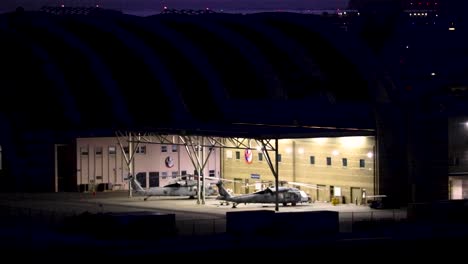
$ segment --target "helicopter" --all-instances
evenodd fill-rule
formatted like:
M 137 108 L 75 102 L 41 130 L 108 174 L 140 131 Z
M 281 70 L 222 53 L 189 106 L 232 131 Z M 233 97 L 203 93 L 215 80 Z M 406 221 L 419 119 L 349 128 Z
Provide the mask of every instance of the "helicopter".
M 141 186 L 140 182 L 131 175 L 128 178 L 130 181 L 133 189 L 135 193 L 146 197 L 144 198 L 145 202 L 149 197 L 154 196 L 187 196 L 191 199 L 194 199 L 197 194 L 197 182 L 194 180 L 186 180 L 178 181 L 166 185 L 161 187 L 152 187 L 146 190 Z M 209 196 L 218 194 L 216 190 L 213 186 L 209 185 L 205 188 L 205 194 Z
M 250 203 L 276 203 L 276 189 L 273 187 L 268 187 L 260 191 L 255 192 L 250 194 L 236 195 L 235 196 L 231 194 L 225 189 L 221 180 L 216 183 L 216 185 L 218 188 L 219 195 L 216 199 L 225 201 L 226 203 L 231 202 L 233 203 L 232 208 L 236 208 L 238 204 L 243 203 L 245 204 Z M 296 206 L 298 203 L 311 202 L 311 197 L 303 191 L 293 187 L 278 187 L 278 202 L 283 204 L 285 207 L 289 202 L 292 206 Z

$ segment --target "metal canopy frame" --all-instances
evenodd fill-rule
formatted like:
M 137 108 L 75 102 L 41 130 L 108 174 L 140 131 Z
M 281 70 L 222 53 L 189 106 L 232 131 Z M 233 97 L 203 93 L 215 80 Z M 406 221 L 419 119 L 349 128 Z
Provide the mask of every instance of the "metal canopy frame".
M 278 163 L 278 138 L 274 139 L 257 139 L 234 137 L 222 137 L 191 135 L 170 135 L 166 133 L 145 132 L 145 133 L 126 131 L 117 131 L 115 134 L 122 153 L 124 157 L 129 172 L 129 176 L 134 176 L 134 155 L 140 144 L 156 144 L 179 145 L 184 146 L 193 165 L 198 174 L 197 181 L 198 192 L 197 193 L 197 204 L 205 204 L 205 177 L 200 177 L 214 148 L 247 149 L 252 147 L 253 143 L 260 148 L 275 179 L 276 196 L 275 199 L 275 210 L 279 212 L 278 197 L 279 174 Z M 128 143 L 128 155 L 125 151 L 123 142 L 125 138 Z M 132 197 L 132 191 L 131 184 L 129 184 L 129 197 Z M 209 150 L 206 156 L 204 150 L 207 146 Z M 271 154 L 273 151 L 275 159 L 273 163 Z

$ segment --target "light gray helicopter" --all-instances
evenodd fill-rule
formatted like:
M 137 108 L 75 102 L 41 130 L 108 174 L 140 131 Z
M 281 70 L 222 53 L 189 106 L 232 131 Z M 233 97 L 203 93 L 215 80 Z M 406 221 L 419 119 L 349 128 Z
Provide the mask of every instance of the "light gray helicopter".
M 253 193 L 233 196 L 225 189 L 221 180 L 216 184 L 219 191 L 219 195 L 216 199 L 222 200 L 233 203 L 232 208 L 236 208 L 237 204 L 244 203 L 244 204 L 251 203 L 276 203 L 276 189 L 273 187 L 269 187 L 263 190 Z M 311 197 L 309 196 L 303 191 L 293 187 L 278 187 L 278 202 L 283 204 L 285 206 L 289 203 L 293 206 L 299 203 L 311 202 Z
M 140 182 L 132 176 L 127 177 L 131 182 L 132 188 L 136 194 L 140 195 L 145 196 L 144 200 L 146 201 L 149 197 L 154 196 L 187 196 L 192 199 L 196 198 L 197 192 L 196 180 L 187 180 L 179 181 L 166 185 L 162 187 L 152 187 L 146 190 L 141 186 Z M 205 195 L 209 196 L 218 194 L 217 192 L 210 184 L 205 189 Z

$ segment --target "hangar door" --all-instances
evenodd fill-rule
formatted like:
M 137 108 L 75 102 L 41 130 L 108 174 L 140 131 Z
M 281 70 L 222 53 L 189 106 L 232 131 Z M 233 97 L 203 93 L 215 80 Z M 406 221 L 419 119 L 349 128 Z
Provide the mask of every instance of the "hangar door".
M 361 188 L 357 187 L 351 187 L 351 197 L 352 203 L 355 203 L 356 205 L 361 204 L 362 195 L 361 194 Z
M 317 201 L 322 202 L 328 201 L 329 195 L 326 188 L 326 185 L 317 185 Z
M 56 170 L 56 183 L 55 192 L 71 192 L 77 191 L 76 176 L 75 169 L 76 160 L 74 155 L 75 151 L 73 147 L 69 145 L 55 145 L 55 154 L 56 158 L 55 162 Z

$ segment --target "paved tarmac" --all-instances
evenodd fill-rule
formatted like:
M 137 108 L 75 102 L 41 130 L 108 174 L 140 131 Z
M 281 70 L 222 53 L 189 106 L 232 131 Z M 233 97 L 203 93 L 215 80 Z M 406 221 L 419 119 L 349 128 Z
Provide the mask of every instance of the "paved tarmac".
M 224 232 L 226 227 L 226 212 L 265 210 L 275 211 L 275 204 L 239 204 L 236 209 L 229 205 L 222 205 L 222 201 L 212 197 L 207 197 L 204 204 L 198 203 L 196 199 L 190 199 L 186 197 L 152 197 L 145 201 L 142 196 L 129 197 L 128 191 L 115 191 L 111 192 L 83 193 L 0 193 L 0 206 L 9 209 L 13 214 L 50 215 L 62 217 L 81 214 L 85 212 L 96 213 L 151 212 L 155 213 L 174 214 L 179 230 L 186 234 L 213 233 Z M 347 204 L 332 205 L 331 203 L 316 203 L 299 204 L 295 206 L 285 206 L 279 205 L 279 212 L 298 212 L 327 210 L 339 212 L 340 232 L 353 232 L 353 223 L 364 220 L 400 220 L 406 218 L 406 209 L 390 210 L 373 209 L 363 205 Z
M 365 256 L 382 257 L 382 249 L 386 250 L 385 258 L 392 257 L 399 259 L 408 254 L 415 256 L 431 253 L 447 256 L 447 252 L 438 250 L 443 245 L 449 245 L 450 250 L 466 244 L 468 236 L 453 235 L 449 231 L 466 234 L 468 230 L 464 227 L 442 226 L 435 230 L 433 225 L 403 225 L 386 229 L 380 229 L 369 235 L 366 230 L 354 233 L 353 223 L 363 220 L 393 219 L 397 220 L 406 218 L 406 210 L 376 210 L 363 205 L 345 204 L 333 205 L 329 203 L 300 204 L 296 206 L 279 206 L 279 212 L 293 212 L 327 210 L 339 212 L 340 224 L 340 232 L 339 237 L 304 239 L 291 238 L 284 242 L 284 237 L 266 236 L 258 236 L 238 237 L 226 235 L 226 212 L 253 210 L 275 210 L 275 204 L 241 204 L 236 208 L 224 205 L 213 197 L 206 198 L 205 204 L 198 204 L 196 199 L 190 199 L 183 197 L 153 197 L 146 201 L 140 196 L 128 197 L 128 193 L 124 191 L 85 193 L 0 193 L 0 203 L 2 224 L 0 228 L 0 252 L 5 252 L 15 257 L 59 254 L 74 257 L 76 261 L 99 255 L 108 258 L 160 256 L 176 256 L 192 259 L 210 255 L 226 256 L 240 252 L 262 257 L 266 251 L 285 256 L 301 256 L 320 255 L 328 250 L 332 253 L 341 252 L 337 256 L 347 260 L 351 258 Z M 55 225 L 58 215 L 77 215 L 86 212 L 97 213 L 147 212 L 175 213 L 178 231 L 181 236 L 149 240 L 97 239 L 91 235 L 75 234 L 66 234 L 49 229 L 36 227 L 37 214 L 43 220 L 51 220 Z M 153 226 L 149 225 L 145 228 L 136 225 L 134 231 L 144 234 Z M 425 245 L 418 250 L 412 246 L 416 244 Z M 10 215 L 14 222 L 8 220 L 6 215 Z M 26 215 L 26 222 L 18 222 L 23 220 Z
M 22 208 L 79 214 L 86 211 L 91 213 L 108 212 L 128 212 L 147 211 L 165 213 L 175 213 L 178 220 L 224 218 L 227 212 L 251 210 L 270 210 L 275 211 L 275 204 L 239 204 L 236 209 L 229 205 L 222 205 L 222 201 L 216 199 L 216 197 L 207 197 L 204 204 L 197 202 L 197 199 L 190 199 L 186 197 L 151 197 L 146 201 L 140 196 L 129 197 L 127 191 L 115 191 L 114 192 L 80 193 L 0 193 L 0 205 L 18 208 Z M 317 203 L 305 203 L 294 206 L 285 206 L 279 205 L 279 212 L 297 212 L 327 210 L 336 211 L 340 213 L 340 217 L 349 217 L 353 214 L 357 217 L 361 216 L 374 217 L 391 217 L 406 218 L 406 209 L 390 210 L 373 209 L 363 205 L 347 204 L 332 205 L 331 203 Z

